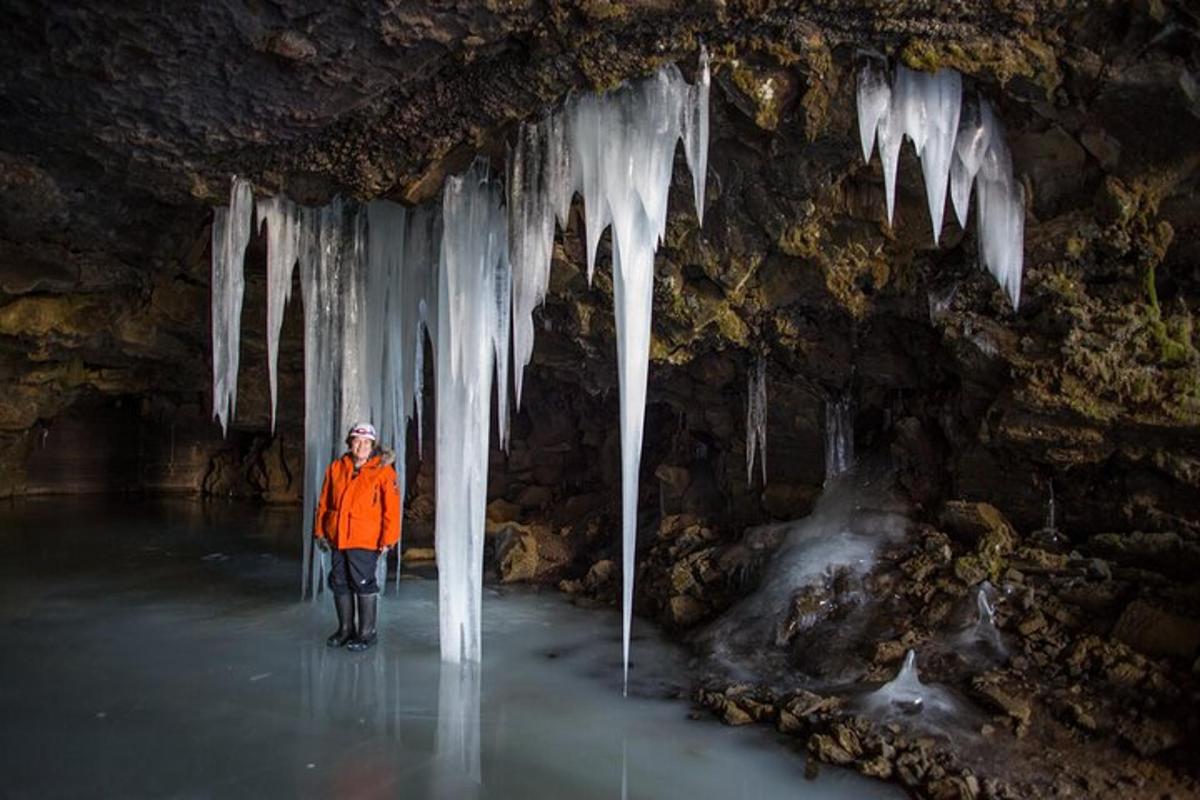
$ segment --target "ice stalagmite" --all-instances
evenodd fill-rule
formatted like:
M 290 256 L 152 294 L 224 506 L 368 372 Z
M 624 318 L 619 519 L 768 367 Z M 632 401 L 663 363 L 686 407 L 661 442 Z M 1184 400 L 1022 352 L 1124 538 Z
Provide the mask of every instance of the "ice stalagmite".
M 235 411 L 240 342 L 240 323 L 244 290 L 244 254 L 252 232 L 253 208 L 253 188 L 249 182 L 235 177 L 231 182 L 229 208 L 215 208 L 212 229 L 212 277 L 211 286 L 213 393 L 213 415 L 220 423 L 224 434 Z
M 526 124 L 521 127 L 516 145 L 509 154 L 506 186 L 510 257 L 512 268 L 512 307 L 513 373 L 516 404 L 520 407 L 523 372 L 532 355 L 534 332 L 532 312 L 544 299 L 548 287 L 555 232 L 556 219 L 565 228 L 574 189 L 569 150 L 567 146 L 564 114 L 558 113 L 546 117 L 536 124 Z
M 277 366 L 279 341 L 284 311 L 291 295 L 294 271 L 299 254 L 301 233 L 299 212 L 295 204 L 285 197 L 273 197 L 258 201 L 256 208 L 256 225 L 265 231 L 267 242 L 267 350 L 272 432 L 274 428 L 277 403 Z
M 921 162 L 935 245 L 940 239 L 947 185 L 959 224 L 966 226 L 972 184 L 975 188 L 981 261 L 1005 291 L 1014 308 L 1018 307 L 1023 266 L 1024 188 L 1013 176 L 1011 158 L 1000 126 L 986 100 L 962 97 L 961 75 L 949 69 L 932 74 L 919 73 L 898 64 L 888 96 L 885 80 L 876 61 L 869 59 L 859 71 L 858 105 L 860 138 L 864 155 L 869 160 L 871 131 L 877 139 L 883 171 L 888 223 L 894 219 L 895 189 L 900 148 L 904 138 L 910 139 Z
M 746 457 L 747 485 L 752 484 L 753 469 L 756 453 L 761 463 L 762 482 L 766 485 L 766 432 L 767 412 L 766 359 L 760 355 L 756 359 L 752 369 L 748 371 L 746 438 Z
M 443 234 L 439 268 L 436 351 L 437 411 L 436 508 L 436 547 L 439 576 L 439 607 L 442 659 L 455 663 L 480 660 L 482 566 L 488 459 L 489 413 L 497 343 L 508 317 L 499 310 L 509 297 L 502 284 L 507 271 L 506 221 L 499 188 L 489 179 L 486 164 L 477 161 L 464 176 L 448 178 L 443 192 Z
M 600 233 L 605 224 L 611 223 L 614 300 L 618 353 L 622 463 L 623 553 L 623 634 L 624 680 L 627 688 L 636 536 L 637 488 L 647 383 L 654 262 L 654 253 L 665 231 L 667 203 L 677 141 L 683 136 L 686 118 L 695 148 L 689 155 L 694 165 L 706 164 L 707 154 L 699 152 L 708 135 L 697 128 L 707 117 L 707 93 L 690 86 L 673 65 L 662 68 L 653 77 L 603 96 L 580 97 L 567 108 L 571 162 L 584 203 L 590 277 Z M 706 57 L 702 55 L 701 84 L 707 83 Z M 693 184 L 700 204 L 703 197 Z

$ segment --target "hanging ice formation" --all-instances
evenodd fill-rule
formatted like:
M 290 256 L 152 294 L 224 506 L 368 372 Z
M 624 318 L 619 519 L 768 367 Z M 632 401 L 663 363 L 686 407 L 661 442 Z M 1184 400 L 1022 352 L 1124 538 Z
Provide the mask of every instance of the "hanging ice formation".
M 239 362 L 240 322 L 244 290 L 244 255 L 251 233 L 253 202 L 253 188 L 249 182 L 235 177 L 231 181 L 229 208 L 215 207 L 211 236 L 212 266 L 211 287 L 213 392 L 213 416 L 218 419 L 225 434 L 236 407 L 237 378 Z
M 848 470 L 853 466 L 854 452 L 854 407 L 851 399 L 848 395 L 836 400 L 826 399 L 826 446 L 825 450 L 826 478 L 827 483 Z
M 279 332 L 295 265 L 299 262 L 305 311 L 305 567 L 302 594 L 321 595 L 324 563 L 311 548 L 312 518 L 325 465 L 341 451 L 341 434 L 354 419 L 375 418 L 384 441 L 394 444 L 403 480 L 405 429 L 414 408 L 419 416 L 424 330 L 434 333 L 438 394 L 437 534 L 443 658 L 450 661 L 478 661 L 483 518 L 485 513 L 489 407 L 492 376 L 497 375 L 499 441 L 507 443 L 508 353 L 512 336 L 515 393 L 519 403 L 523 370 L 533 349 L 532 312 L 546 294 L 556 221 L 565 225 L 574 192 L 584 203 L 589 279 L 603 229 L 611 226 L 621 405 L 623 532 L 623 673 L 627 682 L 632 605 L 637 488 L 648 369 L 654 254 L 664 234 L 676 143 L 683 139 L 698 217 L 702 218 L 708 142 L 709 65 L 702 49 L 696 85 L 688 84 L 674 65 L 663 66 L 653 77 L 603 95 L 573 98 L 564 109 L 522 128 L 509 164 L 507 208 L 501 208 L 499 191 L 479 163 L 465 176 L 447 180 L 442 212 L 404 209 L 382 201 L 365 209 L 337 200 L 320 209 L 299 208 L 283 197 L 263 202 L 258 213 L 268 235 L 268 345 L 274 417 Z M 214 335 L 214 360 L 224 365 L 231 329 L 223 324 Z M 213 241 L 227 241 L 227 214 L 217 211 Z M 214 278 L 231 261 L 214 247 Z M 249 200 L 234 202 L 232 212 L 250 214 Z M 224 370 L 214 373 L 214 385 L 225 389 Z
M 489 413 L 494 373 L 497 378 L 497 397 L 507 394 L 503 359 L 498 358 L 501 343 L 507 352 L 511 276 L 509 271 L 507 229 L 499 187 L 489 179 L 486 164 L 478 160 L 464 176 L 447 178 L 443 196 L 443 230 L 438 282 L 437 332 L 435 349 L 437 390 L 436 525 L 441 653 L 443 660 L 457 663 L 481 660 L 481 596 L 489 437 Z
M 420 405 L 424 333 L 431 324 L 436 283 L 432 267 L 437 258 L 439 218 L 436 209 L 409 210 L 388 201 L 376 201 L 365 208 L 337 199 L 322 208 L 301 208 L 283 196 L 258 201 L 257 221 L 267 239 L 267 336 L 272 422 L 276 407 L 278 346 L 284 308 L 289 300 L 295 266 L 300 265 L 305 321 L 305 450 L 302 596 L 319 597 L 324 591 L 325 558 L 312 548 L 313 515 L 325 465 L 342 452 L 342 433 L 356 420 L 375 419 L 382 443 L 393 449 L 403 495 L 407 424 Z M 386 562 L 380 559 L 380 579 L 386 575 Z
M 747 485 L 752 483 L 754 461 L 757 454 L 760 461 L 762 481 L 766 485 L 766 432 L 767 412 L 766 359 L 761 355 L 756 358 L 753 368 L 748 373 L 746 437 L 746 457 Z
M 1010 152 L 1005 144 L 1003 131 L 986 99 L 970 97 L 963 101 L 961 75 L 946 68 L 930 75 L 898 65 L 890 85 L 881 59 L 867 57 L 858 75 L 857 98 L 860 142 L 865 162 L 869 160 L 876 141 L 883 167 L 888 223 L 894 216 L 896 174 L 903 138 L 910 139 L 921 162 L 935 246 L 940 238 L 947 187 L 960 225 L 965 228 L 972 184 L 975 188 L 981 261 L 1006 292 L 1014 308 L 1018 306 L 1023 265 L 1024 187 L 1013 178 Z
M 618 353 L 622 466 L 623 680 L 627 691 L 636 539 L 637 494 L 648 372 L 654 255 L 665 231 L 667 203 L 677 141 L 683 136 L 699 214 L 703 206 L 703 168 L 707 158 L 707 93 L 709 80 L 706 53 L 702 53 L 697 86 L 689 87 L 673 64 L 660 69 L 654 77 L 604 96 L 584 96 L 569 107 L 571 159 L 578 169 L 576 184 L 583 196 L 587 229 L 589 275 L 593 268 L 599 232 L 611 222 L 614 299 Z

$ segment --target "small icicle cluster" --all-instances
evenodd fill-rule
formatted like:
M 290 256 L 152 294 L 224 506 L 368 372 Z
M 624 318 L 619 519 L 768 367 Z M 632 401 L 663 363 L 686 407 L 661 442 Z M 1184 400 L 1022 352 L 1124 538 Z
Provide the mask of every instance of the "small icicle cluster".
M 857 102 L 860 139 L 864 160 L 868 162 L 877 143 L 883 168 L 888 223 L 893 221 L 897 167 L 902 140 L 910 139 L 921 162 L 935 246 L 940 239 L 947 188 L 960 226 L 966 228 L 972 184 L 976 192 L 976 214 L 981 260 L 1007 294 L 1014 308 L 1018 306 L 1023 265 L 1024 187 L 1013 178 L 1011 158 L 1002 129 L 986 99 L 969 96 L 964 101 L 961 76 L 954 70 L 944 69 L 932 74 L 917 72 L 898 64 L 890 84 L 882 61 L 869 57 L 858 73 Z
M 213 392 L 213 415 L 220 423 L 224 435 L 236 409 L 237 377 L 239 364 L 240 324 L 244 290 L 244 256 L 251 234 L 253 191 L 251 183 L 234 177 L 231 181 L 229 208 L 215 207 L 211 234 L 212 270 L 211 287 Z
M 760 355 L 756 358 L 753 368 L 748 371 L 746 441 L 746 457 L 747 485 L 752 484 L 754 463 L 756 455 L 760 461 L 762 481 L 766 485 L 766 434 L 767 412 L 766 359 Z

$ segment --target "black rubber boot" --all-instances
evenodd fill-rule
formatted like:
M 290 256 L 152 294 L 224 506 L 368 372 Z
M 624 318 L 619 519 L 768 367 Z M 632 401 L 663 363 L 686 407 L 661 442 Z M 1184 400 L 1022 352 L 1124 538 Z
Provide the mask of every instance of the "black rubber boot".
M 356 595 L 358 615 L 358 634 L 347 644 L 347 649 L 353 651 L 362 651 L 371 647 L 377 639 L 377 633 L 376 629 L 378 594 L 369 594 L 367 595 Z
M 333 648 L 341 647 L 351 641 L 354 637 L 354 620 L 355 614 L 354 595 L 348 593 L 344 594 L 334 594 L 334 600 L 339 626 L 338 630 L 327 639 L 327 646 Z

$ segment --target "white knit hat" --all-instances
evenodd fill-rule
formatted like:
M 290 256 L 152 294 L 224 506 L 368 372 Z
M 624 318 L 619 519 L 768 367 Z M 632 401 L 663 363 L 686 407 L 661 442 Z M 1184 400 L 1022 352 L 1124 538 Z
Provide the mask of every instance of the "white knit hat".
M 369 423 L 361 422 L 352 426 L 347 436 L 347 439 L 355 437 L 367 438 L 373 442 L 377 440 L 377 432 L 375 427 Z

